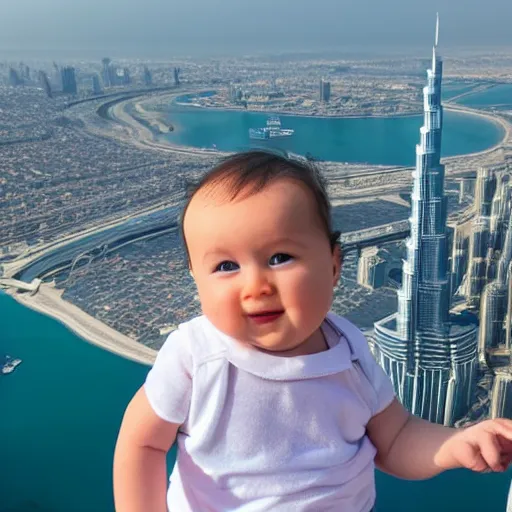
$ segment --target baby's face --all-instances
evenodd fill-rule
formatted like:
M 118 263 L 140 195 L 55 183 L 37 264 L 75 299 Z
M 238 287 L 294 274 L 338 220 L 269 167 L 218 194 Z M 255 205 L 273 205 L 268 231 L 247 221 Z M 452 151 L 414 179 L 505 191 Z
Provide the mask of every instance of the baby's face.
M 188 246 L 192 271 L 197 286 L 203 312 L 217 329 L 232 337 L 260 349 L 273 352 L 290 351 L 294 354 L 315 352 L 322 349 L 311 345 L 318 344 L 319 328 L 331 305 L 334 287 L 339 275 L 339 253 L 331 251 L 329 240 L 320 220 L 312 193 L 302 185 L 290 179 L 282 179 L 254 195 L 228 202 L 220 190 L 200 191 L 191 201 L 184 220 L 184 231 Z

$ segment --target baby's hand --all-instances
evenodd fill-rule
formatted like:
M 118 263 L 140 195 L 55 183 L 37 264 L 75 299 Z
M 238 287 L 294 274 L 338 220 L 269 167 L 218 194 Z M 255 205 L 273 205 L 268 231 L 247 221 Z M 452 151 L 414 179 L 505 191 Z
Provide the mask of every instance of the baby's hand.
M 487 472 L 491 471 L 500 472 L 505 471 L 512 461 L 512 420 L 502 419 L 484 421 L 463 429 L 459 430 L 442 445 L 435 457 L 435 463 L 444 469 L 463 467 L 479 472 Z

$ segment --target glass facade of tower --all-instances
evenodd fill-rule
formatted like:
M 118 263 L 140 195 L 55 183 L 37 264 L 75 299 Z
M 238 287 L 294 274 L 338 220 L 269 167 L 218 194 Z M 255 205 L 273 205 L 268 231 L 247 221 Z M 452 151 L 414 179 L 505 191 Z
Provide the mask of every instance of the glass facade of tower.
M 416 165 L 413 176 L 412 206 L 410 220 L 411 233 L 406 245 L 407 255 L 403 265 L 402 287 L 398 292 L 398 312 L 375 323 L 375 356 L 392 380 L 398 398 L 412 413 L 434 422 L 450 425 L 465 414 L 471 405 L 477 360 L 476 320 L 470 315 L 450 315 L 451 290 L 448 263 L 447 200 L 444 191 L 445 168 L 440 162 L 443 113 L 441 102 L 442 59 L 437 55 L 437 36 L 431 67 L 427 73 L 427 86 L 423 89 L 424 105 L 424 123 L 420 130 L 420 142 L 416 147 Z

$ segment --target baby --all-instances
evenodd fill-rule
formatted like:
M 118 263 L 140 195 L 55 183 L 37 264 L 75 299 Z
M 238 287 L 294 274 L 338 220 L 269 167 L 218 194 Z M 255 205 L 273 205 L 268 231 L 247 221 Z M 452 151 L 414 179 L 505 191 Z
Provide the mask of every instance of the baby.
M 465 467 L 478 471 L 504 471 L 512 460 L 512 420 L 486 421 L 465 429 L 453 429 L 430 423 L 409 414 L 396 399 L 390 381 L 373 358 L 363 335 L 353 324 L 329 311 L 341 268 L 341 251 L 331 224 L 331 209 L 324 182 L 314 167 L 258 150 L 230 157 L 206 175 L 191 196 L 184 210 L 182 225 L 190 269 L 198 290 L 203 315 L 179 326 L 164 343 L 143 387 L 138 391 L 126 410 L 114 456 L 114 492 L 117 512 L 292 511 L 369 512 L 375 505 L 374 467 L 402 478 L 425 479 L 451 468 Z M 166 454 L 176 441 L 177 459 L 167 490 Z

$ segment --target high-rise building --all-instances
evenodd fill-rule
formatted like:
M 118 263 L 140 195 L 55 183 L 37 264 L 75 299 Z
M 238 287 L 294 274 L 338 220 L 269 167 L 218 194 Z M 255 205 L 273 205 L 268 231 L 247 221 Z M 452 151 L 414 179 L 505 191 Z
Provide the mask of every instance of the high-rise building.
M 491 394 L 491 405 L 490 418 L 510 418 L 512 409 L 512 374 L 507 371 L 502 371 L 496 375 L 494 381 Z
M 147 66 L 144 66 L 144 82 L 146 86 L 151 86 L 152 84 L 152 75 L 150 71 Z
M 64 94 L 73 94 L 73 95 L 77 93 L 77 84 L 76 80 L 75 67 L 68 66 L 61 68 L 62 90 Z
M 9 85 L 14 87 L 22 85 L 24 83 L 17 71 L 14 68 L 10 67 L 9 70 Z
M 109 58 L 103 58 L 102 61 L 102 77 L 103 83 L 105 87 L 109 87 L 112 85 L 110 81 L 110 75 L 111 59 Z
M 62 91 L 62 81 L 60 69 L 57 64 L 53 61 L 53 68 L 52 81 L 56 90 L 58 91 Z
M 402 285 L 398 292 L 398 312 L 375 323 L 374 355 L 391 379 L 398 397 L 405 407 L 414 414 L 434 422 L 450 425 L 467 413 L 471 404 L 477 363 L 476 319 L 470 314 L 450 314 L 451 299 L 448 260 L 447 199 L 444 192 L 444 165 L 440 164 L 443 115 L 441 103 L 442 62 L 438 52 L 439 17 L 438 17 L 431 69 L 427 73 L 428 85 L 423 89 L 424 105 L 424 123 L 420 130 L 420 142 L 416 147 L 416 166 L 413 174 L 412 209 L 410 217 L 411 234 L 406 243 L 407 255 L 402 272 Z
M 505 319 L 505 329 L 506 333 L 505 335 L 506 339 L 505 343 L 507 348 L 512 351 L 512 260 L 508 269 L 507 279 L 508 281 L 508 300 L 507 313 Z M 511 351 L 510 365 L 512 366 L 512 353 Z
M 387 263 L 386 258 L 383 257 L 382 250 L 377 247 L 370 247 L 362 249 L 358 262 L 358 266 L 357 283 L 368 288 L 375 289 L 382 287 L 386 282 L 386 275 Z
M 477 216 L 472 222 L 470 239 L 469 244 L 469 254 L 468 271 L 466 275 L 466 302 L 468 306 L 473 309 L 478 309 L 482 293 L 484 288 L 487 283 L 488 251 L 490 240 L 490 216 Z
M 174 82 L 176 87 L 178 87 L 180 84 L 180 68 L 175 67 L 174 70 Z
M 131 77 L 130 72 L 128 67 L 124 67 L 123 70 L 122 81 L 124 85 L 129 85 L 131 82 Z
M 500 251 L 502 248 L 504 240 L 503 238 L 507 229 L 506 225 L 509 213 L 510 189 L 508 185 L 508 174 L 500 173 L 497 177 L 497 188 L 492 202 L 491 209 L 490 234 L 490 247 L 495 251 Z
M 473 197 L 475 189 L 475 182 L 474 178 L 464 177 L 460 179 L 459 186 L 459 203 L 461 203 L 469 197 Z
M 455 295 L 458 291 L 460 287 L 467 270 L 468 262 L 468 240 L 462 228 L 457 226 L 454 231 L 454 237 L 452 248 L 452 258 L 451 262 L 452 266 L 452 272 L 451 295 Z
M 119 74 L 118 69 L 115 65 L 111 64 L 108 69 L 109 83 L 111 87 L 118 86 L 122 84 L 122 75 Z
M 30 67 L 22 62 L 20 62 L 19 65 L 19 75 L 24 82 L 29 82 L 31 79 L 30 71 Z
M 506 166 L 502 164 L 495 164 L 479 169 L 476 182 L 474 204 L 476 215 L 472 222 L 469 246 L 469 257 L 467 273 L 465 279 L 464 292 L 468 307 L 477 310 L 480 305 L 482 296 L 485 286 L 496 278 L 498 260 L 503 246 L 510 209 L 510 191 Z
M 242 101 L 243 97 L 243 91 L 241 86 L 237 84 L 231 84 L 229 88 L 229 93 L 230 101 L 233 103 L 237 103 Z
M 492 203 L 496 189 L 497 183 L 495 170 L 490 166 L 482 167 L 478 170 L 475 188 L 475 204 L 477 215 L 488 217 L 491 215 Z
M 320 97 L 320 101 L 323 102 L 328 102 L 330 101 L 331 93 L 331 83 L 328 81 L 326 81 L 322 78 L 320 81 L 320 91 L 319 89 Z
M 480 316 L 479 345 L 479 357 L 480 361 L 484 362 L 488 361 L 489 350 L 496 349 L 502 345 L 508 346 L 507 339 L 509 328 L 507 324 L 510 318 L 509 311 L 511 298 L 509 292 L 510 283 L 511 279 L 510 270 L 512 262 L 512 216 L 509 216 L 508 229 L 505 229 L 503 245 L 496 267 L 496 279 L 486 286 L 482 296 Z
M 100 79 L 98 74 L 93 74 L 91 78 L 92 84 L 92 93 L 95 95 L 100 95 L 104 92 L 103 91 L 101 87 Z
M 48 77 L 44 71 L 40 70 L 38 74 L 39 81 L 45 92 L 49 98 L 53 97 L 51 85 L 49 80 Z
M 479 360 L 483 363 L 487 362 L 488 355 L 488 351 L 497 348 L 505 343 L 506 333 L 504 328 L 504 324 L 507 311 L 507 296 L 508 292 L 506 284 L 496 280 L 487 285 L 482 295 L 480 314 L 479 341 L 478 345 L 479 355 Z

